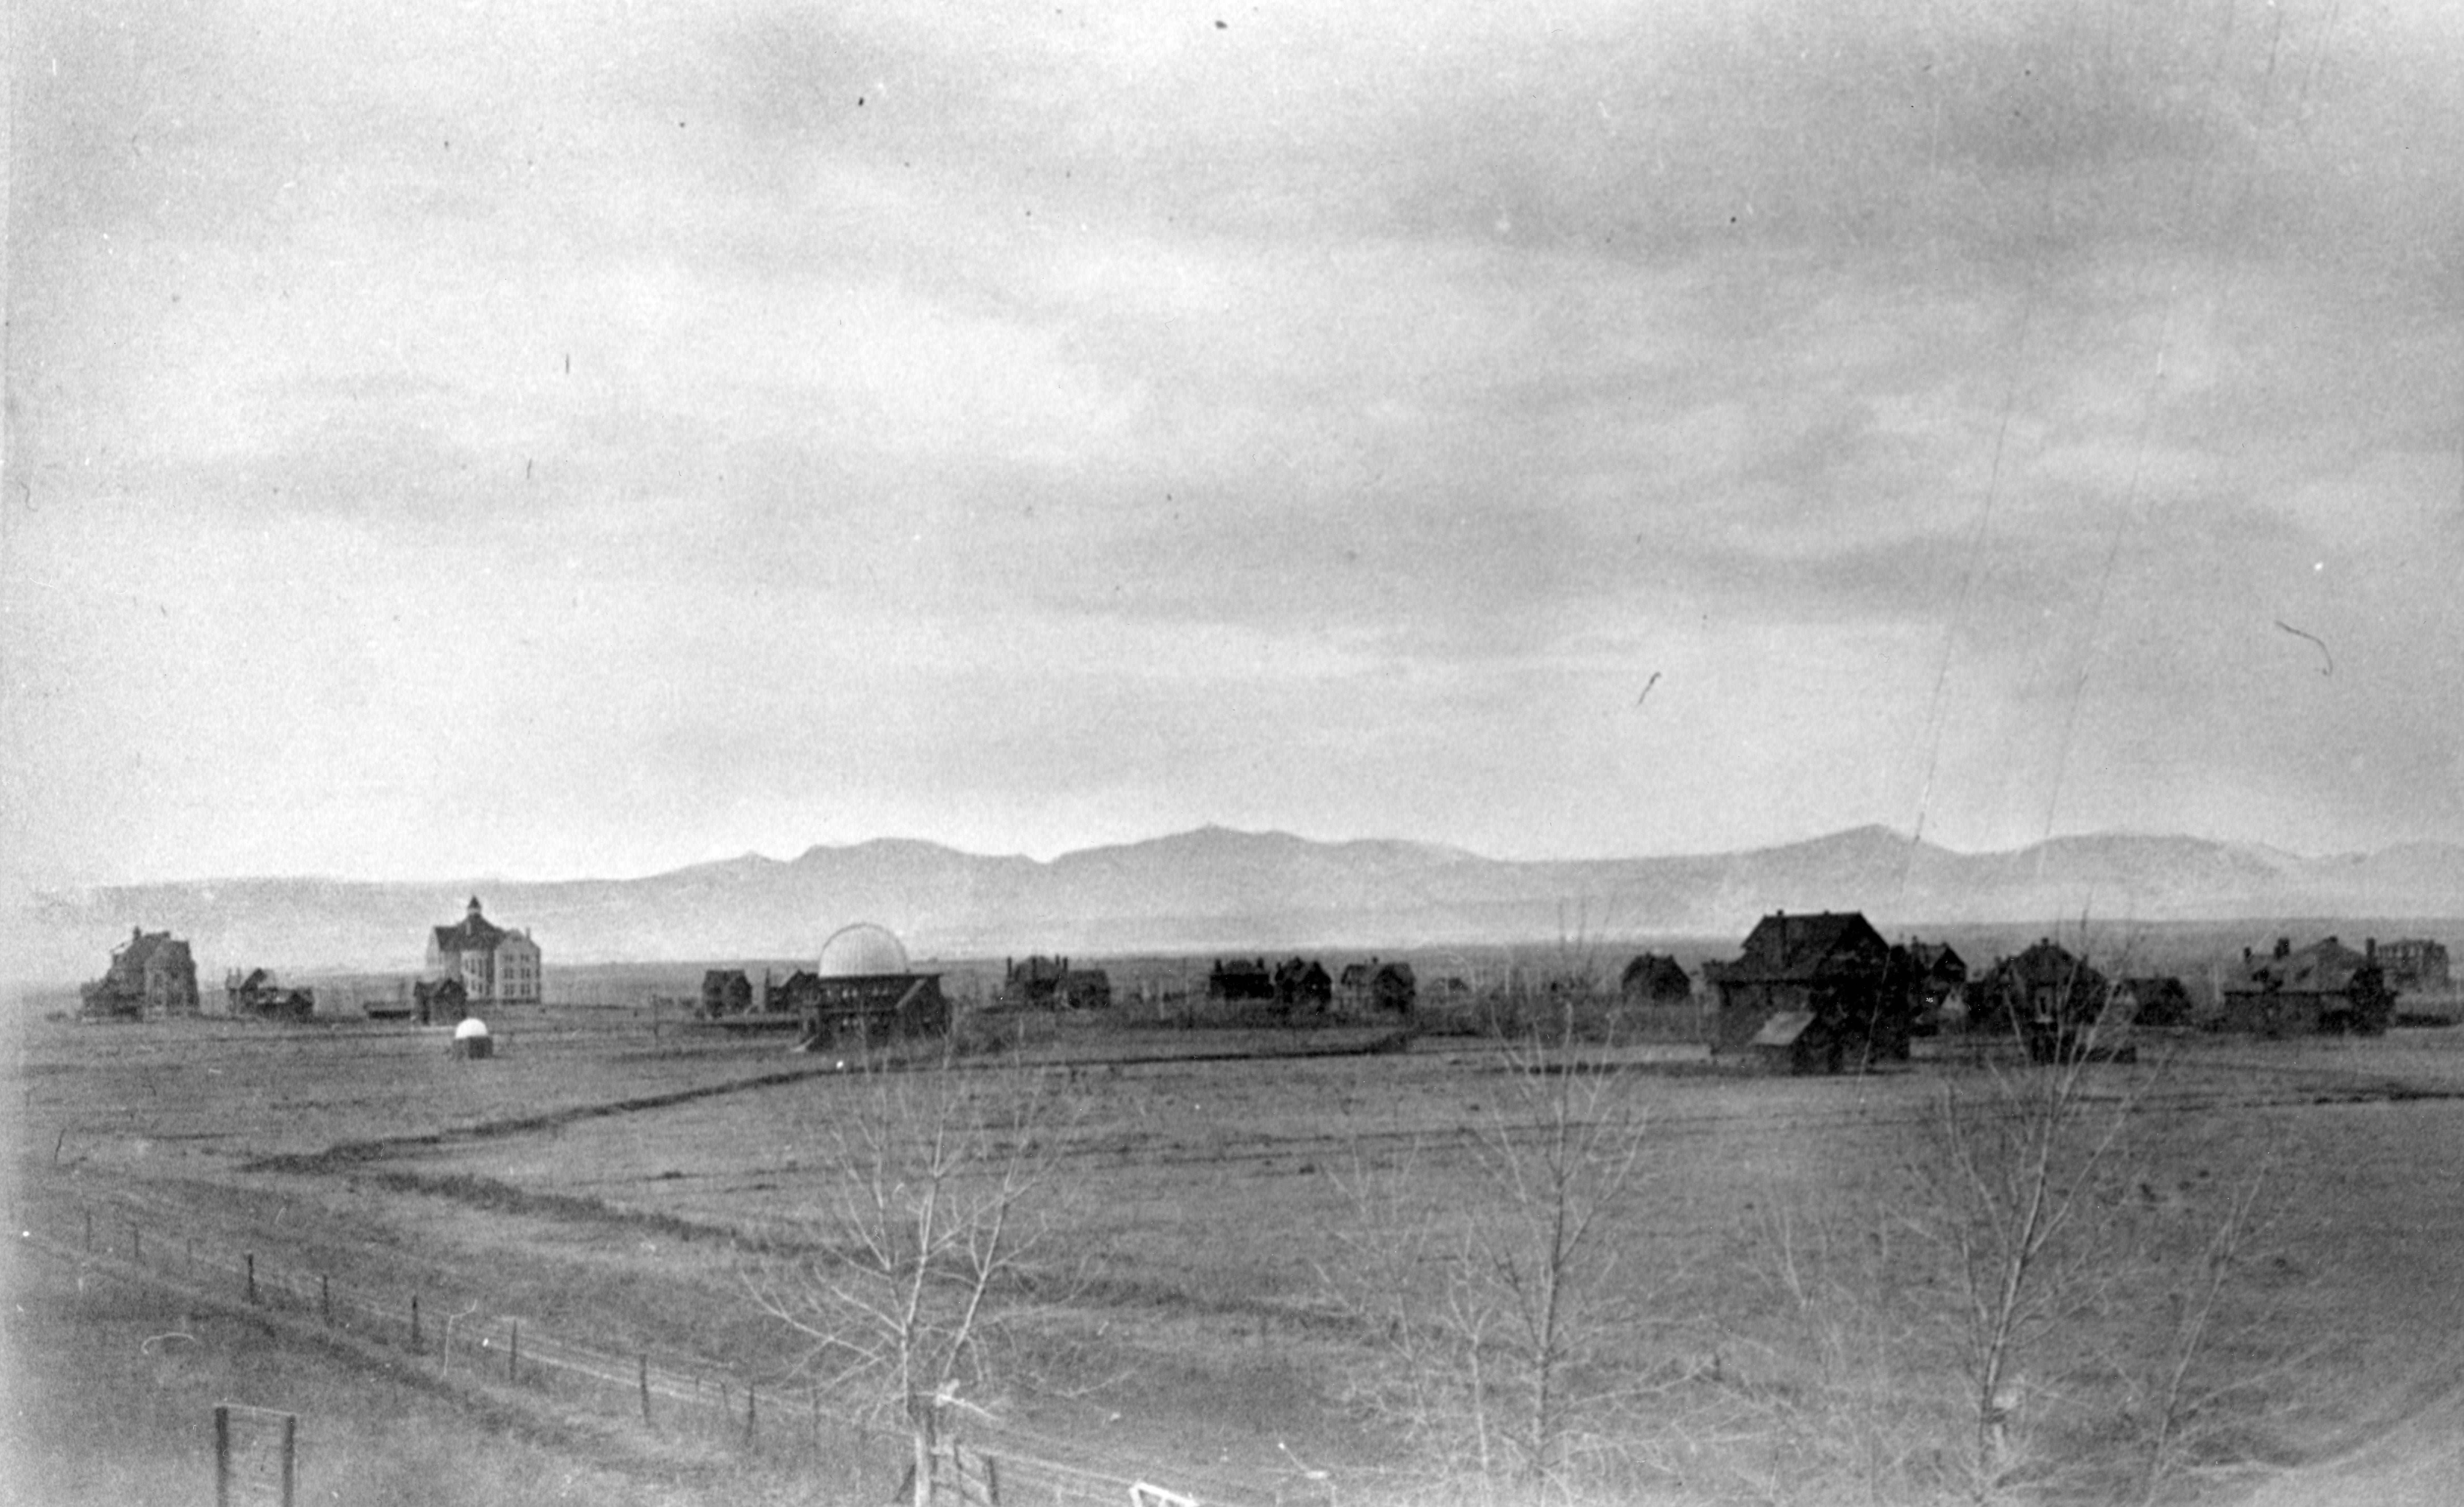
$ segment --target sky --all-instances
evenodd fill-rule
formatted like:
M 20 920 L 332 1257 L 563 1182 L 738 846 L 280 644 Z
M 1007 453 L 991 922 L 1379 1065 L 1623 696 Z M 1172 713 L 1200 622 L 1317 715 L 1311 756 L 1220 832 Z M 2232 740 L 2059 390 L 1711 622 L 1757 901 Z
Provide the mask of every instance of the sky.
M 1878 823 L 1971 852 L 2102 830 L 2176 832 L 2318 854 L 2464 838 L 2464 17 L 2451 0 L 1705 0 L 1702 3 L 498 4 L 33 3 L 15 10 L 7 250 L 7 452 L 0 505 L 0 839 L 18 882 L 41 886 L 242 875 L 612 877 L 891 835 L 1036 857 L 1215 823 L 1331 839 L 1397 836 L 1527 859 L 1720 851 Z

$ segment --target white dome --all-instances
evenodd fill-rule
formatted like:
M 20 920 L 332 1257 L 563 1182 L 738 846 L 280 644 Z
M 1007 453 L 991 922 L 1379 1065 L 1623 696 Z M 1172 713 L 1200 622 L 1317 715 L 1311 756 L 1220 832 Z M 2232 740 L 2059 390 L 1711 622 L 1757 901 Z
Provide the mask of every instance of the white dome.
M 489 1034 L 488 1029 L 479 1018 L 473 1016 L 464 1018 L 455 1028 L 453 1035 L 455 1039 L 459 1040 L 476 1037 L 486 1037 Z
M 882 927 L 869 923 L 859 923 L 843 928 L 828 938 L 821 951 L 816 971 L 824 978 L 908 973 L 909 962 L 905 950 L 893 934 Z

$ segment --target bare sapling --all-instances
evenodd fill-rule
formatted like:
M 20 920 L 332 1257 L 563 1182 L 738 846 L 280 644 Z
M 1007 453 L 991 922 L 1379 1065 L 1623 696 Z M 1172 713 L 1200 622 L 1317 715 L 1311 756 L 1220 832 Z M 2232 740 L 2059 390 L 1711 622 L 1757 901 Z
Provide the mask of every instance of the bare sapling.
M 1964 1494 L 1979 1501 L 2062 1483 L 2123 1491 L 2113 1452 L 2077 1446 L 2104 1427 L 2099 1395 L 2117 1387 L 2125 1400 L 2119 1412 L 2137 1433 L 2137 1494 L 2150 1498 L 2185 1457 L 2184 1446 L 2219 1400 L 2250 1384 L 2211 1364 L 2250 1244 L 2264 1230 L 2265 1158 L 2243 1180 L 2217 1185 L 2225 1196 L 2189 1205 L 2161 1188 L 2192 1137 L 2156 1097 L 2172 1064 L 2140 1064 L 2101 979 L 2082 961 L 2029 1022 L 2011 1021 L 2019 1050 L 1944 1085 L 1922 1122 L 1917 1221 L 1945 1256 L 1968 1420 L 1958 1459 Z
M 1473 1179 L 1438 1186 L 1419 1150 L 1381 1169 L 1359 1154 L 1344 1187 L 1353 1219 L 1339 1234 L 1341 1257 L 1321 1274 L 1325 1289 L 1381 1342 L 1384 1365 L 1361 1399 L 1413 1446 L 1443 1495 L 1480 1502 L 1571 1500 L 1583 1494 L 1635 1440 L 1615 1413 L 1631 1396 L 1641 1274 L 1622 1270 L 1613 1227 L 1639 1191 L 1646 1122 L 1631 1081 L 1579 1057 L 1569 1026 L 1554 1037 L 1525 1036 L 1499 1055 L 1500 1086 L 1468 1133 Z
M 871 1418 L 905 1430 L 913 1449 L 912 1501 L 926 1507 L 954 1450 L 956 1421 L 994 1377 L 1006 1335 L 1033 1310 L 1038 1273 L 1054 1227 L 1055 1168 L 1070 1109 L 1045 1079 L 1014 1071 L 966 1070 L 946 1059 L 899 1071 L 878 1061 L 832 1085 L 808 1132 L 810 1174 L 795 1254 L 772 1261 L 752 1281 L 759 1306 L 807 1342 L 802 1369 Z
M 2050 1353 L 2057 1339 L 2080 1328 L 2113 1292 L 2116 1236 L 2110 1222 L 2137 1150 L 2132 1135 L 2148 1077 L 2134 1070 L 2120 1081 L 2099 1069 L 2099 1019 L 2083 1023 L 2075 1046 L 2022 1063 L 1988 1063 L 1972 1081 L 1947 1081 L 1929 1106 L 1919 1168 L 1929 1194 L 1920 1215 L 1948 1255 L 1961 1365 L 1971 1411 L 1964 1456 L 1967 1494 L 1990 1501 L 2030 1472 L 2028 1445 L 2039 1417 L 2032 1405 L 2030 1364 L 2039 1379 L 2062 1369 Z
M 2215 1178 L 2211 1168 L 2233 1164 L 2230 1146 L 2183 1134 L 2166 1138 L 2175 1149 L 2169 1172 L 2154 1169 L 2137 1183 L 2133 1217 L 2140 1223 L 2139 1266 L 2146 1285 L 2113 1363 L 2127 1387 L 2126 1416 L 2136 1425 L 2140 1500 L 2152 1503 L 2174 1482 L 2197 1470 L 2201 1455 L 2219 1447 L 2264 1401 L 2270 1385 L 2293 1375 L 2319 1352 L 2310 1347 L 2284 1348 L 2276 1304 L 2262 1294 L 2255 1274 L 2263 1268 L 2292 1202 L 2291 1181 L 2281 1145 L 2271 1139 L 2239 1173 Z

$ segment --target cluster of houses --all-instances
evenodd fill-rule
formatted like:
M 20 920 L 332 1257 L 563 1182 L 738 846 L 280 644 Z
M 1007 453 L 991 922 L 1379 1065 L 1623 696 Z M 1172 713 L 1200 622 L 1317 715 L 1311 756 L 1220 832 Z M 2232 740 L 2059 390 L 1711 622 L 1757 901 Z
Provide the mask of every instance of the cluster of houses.
M 1967 1032 L 2019 1038 L 2035 1060 L 2060 1060 L 2098 1051 L 2127 1051 L 2126 1033 L 2132 1027 L 2177 1028 L 2192 1024 L 2192 996 L 2179 977 L 2168 975 L 2109 976 L 2050 938 L 2042 938 L 1971 979 L 1965 960 L 1947 944 L 1887 943 L 1860 913 L 1775 913 L 1757 924 L 1735 960 L 1705 964 L 1703 976 L 1718 997 L 1714 1051 L 1793 1072 L 1829 1071 L 1910 1056 L 1910 1038 L 1938 1033 L 1954 1020 Z M 2245 948 L 2239 969 L 2218 988 L 2217 1009 L 2206 1024 L 2218 1031 L 2265 1037 L 2382 1033 L 2391 1021 L 2399 987 L 2444 988 L 2445 949 L 2435 942 L 2408 941 L 2384 950 L 2371 939 L 2358 952 L 2331 936 L 2298 950 L 2284 937 L 2263 957 Z M 1645 955 L 1627 970 L 1627 993 L 1671 978 L 1667 966 Z M 2389 952 L 2407 959 L 2406 985 L 2396 985 L 2384 959 Z
M 423 1023 L 456 1024 L 483 1007 L 538 1004 L 543 996 L 540 949 L 527 931 L 504 928 L 486 919 L 478 897 L 473 895 L 460 921 L 429 928 L 422 976 L 404 982 L 396 997 L 363 1004 L 364 1014 L 377 1018 L 416 1018 Z M 127 1020 L 201 1015 L 203 1005 L 190 944 L 165 931 L 148 932 L 139 928 L 113 952 L 103 976 L 80 987 L 80 1014 L 83 1018 Z M 289 1021 L 313 1019 L 318 1006 L 313 989 L 284 987 L 269 970 L 229 970 L 224 980 L 225 1012 L 231 1017 Z
M 1349 1017 L 1410 1015 L 1418 998 L 1418 979 L 1409 962 L 1375 958 L 1344 965 L 1338 973 L 1330 973 L 1321 961 L 1295 956 L 1271 966 L 1263 958 L 1213 959 L 1206 982 L 1206 997 L 1212 1002 L 1265 1004 L 1279 1015 L 1294 1018 L 1338 1016 Z
M 2125 1026 L 2189 1026 L 2193 997 L 2177 976 L 2108 976 L 2047 937 L 1974 974 L 1947 942 L 1888 941 L 1859 912 L 1774 913 L 1762 917 L 1734 958 L 1704 964 L 1702 978 L 1717 1004 L 1708 1031 L 1714 1053 L 1791 1072 L 1836 1071 L 1911 1056 L 1911 1039 L 1952 1029 L 2019 1037 L 2038 1059 L 2059 1059 L 2113 1043 Z M 938 974 L 913 972 L 898 940 L 880 927 L 858 923 L 830 936 L 814 968 L 755 977 L 745 969 L 710 970 L 703 978 L 697 1015 L 721 1026 L 800 1028 L 804 1048 L 946 1030 L 952 1012 Z M 2201 1023 L 2222 1031 L 2267 1037 L 2385 1031 L 2400 993 L 2452 988 L 2448 949 L 2425 938 L 2349 948 L 2331 935 L 2299 949 L 2281 937 L 2266 954 L 2246 948 Z M 474 895 L 460 921 L 429 928 L 423 976 L 366 1013 L 449 1025 L 474 1020 L 479 1010 L 541 1001 L 540 950 L 528 933 L 490 922 Z M 1373 957 L 1331 972 L 1317 959 L 1214 958 L 1204 984 L 1209 1001 L 1258 1005 L 1290 1020 L 1409 1016 L 1419 996 L 1411 964 Z M 186 940 L 139 928 L 113 952 L 104 975 L 81 988 L 82 1016 L 99 1020 L 199 1015 L 195 960 Z M 997 1006 L 1016 1010 L 1102 1010 L 1113 1001 L 1109 974 L 1059 955 L 1005 959 Z M 226 974 L 226 1008 L 232 1016 L 298 1021 L 315 1016 L 316 996 L 259 969 Z M 1637 1007 L 1690 1004 L 1695 983 L 1673 954 L 1642 952 L 1625 967 L 1617 995 Z

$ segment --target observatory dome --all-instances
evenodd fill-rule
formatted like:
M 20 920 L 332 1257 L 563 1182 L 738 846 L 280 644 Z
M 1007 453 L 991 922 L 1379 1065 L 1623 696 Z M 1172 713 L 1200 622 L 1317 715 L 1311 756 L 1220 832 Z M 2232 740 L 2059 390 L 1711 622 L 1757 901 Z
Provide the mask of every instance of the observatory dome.
M 906 973 L 911 970 L 904 947 L 891 931 L 875 924 L 858 923 L 842 928 L 825 942 L 815 970 L 824 979 Z

